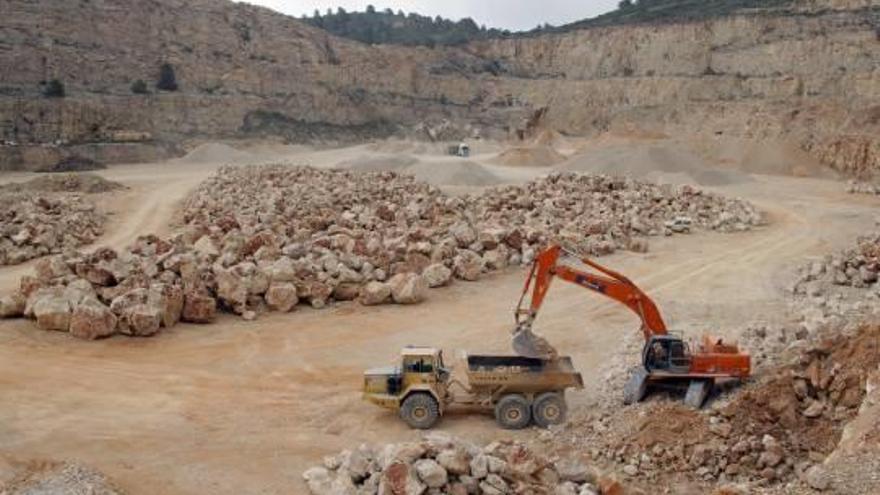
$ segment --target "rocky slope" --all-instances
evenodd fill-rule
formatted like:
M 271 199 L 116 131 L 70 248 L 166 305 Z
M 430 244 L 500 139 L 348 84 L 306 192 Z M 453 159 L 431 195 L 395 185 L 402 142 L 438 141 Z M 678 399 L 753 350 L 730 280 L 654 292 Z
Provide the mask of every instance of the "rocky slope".
M 12 0 L 4 3 L 4 22 L 0 29 L 0 141 L 0 168 L 15 168 L 49 162 L 73 151 L 104 161 L 153 158 L 187 139 L 271 134 L 293 141 L 374 138 L 397 132 L 410 132 L 444 120 L 457 123 L 435 138 L 455 138 L 474 129 L 498 136 L 510 135 L 541 108 L 544 123 L 563 132 L 589 135 L 632 123 L 662 131 L 755 138 L 789 138 L 834 167 L 852 173 L 880 168 L 880 94 L 878 8 L 869 2 L 802 2 L 803 10 L 741 14 L 714 20 L 675 24 L 607 27 L 527 38 L 485 41 L 459 48 L 440 49 L 369 46 L 338 38 L 266 9 L 223 1 L 181 0 L 64 2 Z M 174 66 L 180 90 L 157 93 L 153 86 L 163 63 Z M 45 98 L 40 92 L 52 78 L 64 82 L 66 98 Z M 151 94 L 133 94 L 132 83 L 146 80 Z

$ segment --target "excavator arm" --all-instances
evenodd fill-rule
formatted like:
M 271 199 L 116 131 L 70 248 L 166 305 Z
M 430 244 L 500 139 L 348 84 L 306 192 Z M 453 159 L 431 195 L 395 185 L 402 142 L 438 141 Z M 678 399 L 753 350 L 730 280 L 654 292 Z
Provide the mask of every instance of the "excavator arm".
M 513 346 L 515 351 L 524 356 L 539 358 L 550 358 L 556 355 L 555 350 L 541 337 L 532 332 L 531 327 L 543 303 L 552 281 L 557 277 L 598 293 L 622 303 L 637 315 L 641 321 L 641 328 L 646 341 L 653 336 L 667 334 L 667 328 L 657 307 L 651 298 L 626 277 L 587 258 L 579 258 L 557 245 L 553 245 L 541 252 L 535 259 L 518 304 L 515 315 L 517 325 L 514 331 Z M 559 262 L 568 256 L 593 269 L 595 273 L 570 266 Z M 530 302 L 526 304 L 527 297 L 531 291 Z

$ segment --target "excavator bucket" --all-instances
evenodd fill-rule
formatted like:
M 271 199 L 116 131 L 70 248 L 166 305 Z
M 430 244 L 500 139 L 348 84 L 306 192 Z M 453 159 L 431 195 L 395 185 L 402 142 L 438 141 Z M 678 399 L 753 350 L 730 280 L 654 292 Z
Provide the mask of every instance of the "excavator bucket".
M 537 359 L 543 359 L 547 360 L 556 358 L 558 354 L 557 350 L 551 346 L 545 338 L 533 332 L 529 326 L 519 324 L 513 333 L 512 340 L 512 348 L 520 356 Z

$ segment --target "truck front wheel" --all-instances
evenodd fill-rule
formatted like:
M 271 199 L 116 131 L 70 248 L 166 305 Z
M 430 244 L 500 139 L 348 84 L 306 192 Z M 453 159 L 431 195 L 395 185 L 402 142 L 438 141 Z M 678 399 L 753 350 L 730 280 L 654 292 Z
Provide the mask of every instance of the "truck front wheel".
M 558 425 L 564 423 L 566 419 L 566 405 L 563 395 L 558 393 L 551 392 L 540 395 L 535 401 L 532 406 L 532 412 L 535 423 L 542 428 L 547 428 L 553 425 Z
M 528 426 L 531 420 L 531 409 L 528 401 L 524 396 L 517 394 L 511 394 L 503 397 L 498 401 L 495 407 L 495 417 L 497 422 L 505 429 L 522 429 Z
M 400 411 L 400 416 L 411 428 L 418 429 L 429 429 L 435 425 L 439 419 L 439 407 L 437 401 L 429 395 L 424 393 L 416 393 L 407 397 L 402 404 Z

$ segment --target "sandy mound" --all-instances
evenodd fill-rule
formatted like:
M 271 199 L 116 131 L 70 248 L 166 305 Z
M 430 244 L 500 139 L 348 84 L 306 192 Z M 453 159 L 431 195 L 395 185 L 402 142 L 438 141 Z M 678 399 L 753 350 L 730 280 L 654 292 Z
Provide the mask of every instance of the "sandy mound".
M 542 146 L 538 146 L 520 147 L 516 147 L 506 150 L 499 154 L 492 162 L 496 164 L 510 166 L 520 166 L 549 167 L 564 162 L 567 158 L 549 146 Z
M 800 177 L 831 177 L 833 174 L 815 158 L 792 144 L 780 141 L 765 141 L 759 142 L 733 139 L 718 142 L 717 148 L 711 157 L 720 163 L 744 172 L 757 174 L 780 175 Z
M 417 159 L 408 155 L 395 155 L 390 154 L 386 155 L 361 157 L 340 162 L 336 164 L 335 168 L 354 170 L 361 172 L 395 171 L 400 172 L 415 164 Z
M 64 192 L 97 193 L 107 192 L 126 188 L 118 182 L 108 180 L 98 175 L 85 173 L 87 174 L 73 174 L 42 176 L 23 183 L 12 183 L 0 186 L 0 190 L 22 190 L 40 192 Z
M 418 180 L 440 186 L 467 186 L 480 187 L 496 185 L 502 183 L 501 179 L 478 163 L 472 161 L 456 159 L 451 159 L 431 161 L 421 161 L 411 155 L 381 155 L 355 158 L 338 163 L 335 168 L 354 170 L 361 172 L 371 172 L 392 171 L 415 176 Z
M 500 184 L 501 179 L 481 165 L 471 161 L 461 160 L 463 161 L 419 162 L 407 168 L 402 172 L 414 175 L 417 179 L 434 185 L 467 186 L 490 186 Z
M 701 157 L 685 149 L 679 144 L 659 143 L 622 144 L 603 147 L 575 156 L 558 166 L 560 170 L 585 173 L 594 173 L 662 180 L 666 182 L 690 182 L 702 185 L 717 186 L 747 182 L 753 180 L 746 174 L 738 171 L 721 169 L 714 167 Z
M 231 163 L 249 162 L 253 160 L 253 155 L 247 152 L 241 151 L 225 144 L 219 143 L 205 143 L 197 147 L 184 156 L 173 161 L 179 163 L 195 164 L 202 163 Z

